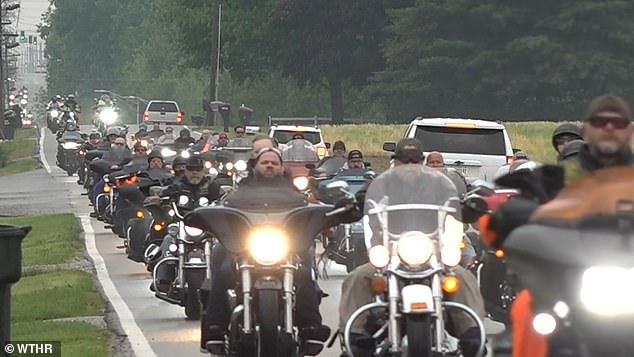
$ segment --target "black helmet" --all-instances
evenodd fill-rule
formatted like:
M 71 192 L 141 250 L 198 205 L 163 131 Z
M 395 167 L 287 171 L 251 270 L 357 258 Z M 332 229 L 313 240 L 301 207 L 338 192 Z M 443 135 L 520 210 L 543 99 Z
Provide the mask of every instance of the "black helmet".
M 573 140 L 567 143 L 566 143 L 562 150 L 560 157 L 560 161 L 577 155 L 578 154 L 585 143 L 583 140 Z
M 575 137 L 579 139 L 583 140 L 581 128 L 573 124 L 565 123 L 567 124 L 562 124 L 557 127 L 554 131 L 552 135 L 552 144 L 556 151 L 557 147 L 556 140 L 557 138 L 564 135 L 569 136 Z
M 187 165 L 187 159 L 183 158 L 181 155 L 177 155 L 173 160 L 172 163 L 172 167 L 174 167 L 180 165 Z
M 179 136 L 182 138 L 187 138 L 191 136 L 190 131 L 188 129 L 184 128 L 180 131 Z
M 160 151 L 158 150 L 153 150 L 148 154 L 147 161 L 148 159 L 148 163 L 154 158 L 160 158 L 163 162 L 163 158 Z
M 199 154 L 192 154 L 186 161 L 186 167 L 199 168 L 203 168 L 204 166 L 204 161 L 202 158 Z

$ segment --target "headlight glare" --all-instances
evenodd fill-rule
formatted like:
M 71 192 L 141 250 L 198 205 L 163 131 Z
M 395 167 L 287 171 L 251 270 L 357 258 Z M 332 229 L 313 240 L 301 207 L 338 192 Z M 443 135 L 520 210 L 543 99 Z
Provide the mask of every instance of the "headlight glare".
M 390 258 L 388 250 L 385 246 L 379 245 L 371 247 L 368 253 L 369 255 L 369 260 L 372 265 L 377 268 L 381 269 L 387 266 L 389 262 Z
M 272 228 L 263 228 L 252 231 L 248 241 L 248 247 L 252 256 L 258 263 L 266 266 L 275 264 L 281 261 L 288 253 L 288 240 L 283 231 Z
M 298 176 L 293 179 L 293 184 L 298 190 L 302 191 L 307 189 L 309 184 L 309 179 L 303 176 Z

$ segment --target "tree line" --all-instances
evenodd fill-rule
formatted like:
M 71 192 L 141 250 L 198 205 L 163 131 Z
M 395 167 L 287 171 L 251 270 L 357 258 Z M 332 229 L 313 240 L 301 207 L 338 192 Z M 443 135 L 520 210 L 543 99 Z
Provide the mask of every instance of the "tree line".
M 578 118 L 590 97 L 609 92 L 631 98 L 634 91 L 634 2 L 617 0 L 537 0 L 528 2 L 516 0 L 320 0 L 95 0 L 88 4 L 80 0 L 50 0 L 51 8 L 43 16 L 40 32 L 47 44 L 49 93 L 77 91 L 84 95 L 91 95 L 92 90 L 104 88 L 148 98 L 177 99 L 189 113 L 201 113 L 203 99 L 209 97 L 209 79 L 212 66 L 213 27 L 218 25 L 214 16 L 217 2 L 222 2 L 220 98 L 236 107 L 243 103 L 255 109 L 257 117 L 292 115 L 331 115 L 335 122 L 347 117 L 392 122 L 407 122 L 417 115 L 474 117 L 505 120 Z

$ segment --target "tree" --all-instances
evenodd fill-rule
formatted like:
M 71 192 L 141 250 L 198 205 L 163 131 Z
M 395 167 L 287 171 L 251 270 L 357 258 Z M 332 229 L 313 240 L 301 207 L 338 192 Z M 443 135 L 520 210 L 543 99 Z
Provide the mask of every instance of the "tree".
M 613 92 L 625 95 L 632 95 L 633 65 L 628 60 L 633 53 L 634 21 L 631 16 L 634 6 L 631 2 L 612 0 L 598 2 L 587 0 L 534 1 L 530 2 L 492 0 L 474 3 L 466 0 L 416 0 L 412 7 L 391 11 L 392 25 L 388 27 L 391 37 L 385 44 L 387 67 L 375 76 L 373 86 L 374 95 L 384 98 L 394 116 L 408 119 L 415 115 L 481 116 L 491 118 L 550 118 L 575 116 L 590 97 L 600 93 Z
M 283 72 L 303 83 L 326 81 L 330 92 L 332 117 L 334 123 L 343 123 L 344 114 L 343 81 L 349 80 L 358 85 L 363 84 L 371 73 L 382 68 L 383 60 L 380 51 L 380 46 L 383 39 L 383 29 L 387 20 L 386 10 L 388 0 L 327 0 L 323 1 L 299 0 L 279 0 L 273 19 L 274 44 L 277 51 L 276 57 Z

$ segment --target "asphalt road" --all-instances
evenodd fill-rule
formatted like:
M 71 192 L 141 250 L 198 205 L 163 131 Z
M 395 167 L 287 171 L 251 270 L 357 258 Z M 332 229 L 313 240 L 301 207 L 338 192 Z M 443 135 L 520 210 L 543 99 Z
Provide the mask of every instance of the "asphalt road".
M 183 308 L 159 300 L 149 291 L 150 275 L 142 264 L 128 260 L 122 248 L 123 241 L 104 228 L 103 223 L 89 217 L 90 208 L 86 196 L 81 196 L 82 188 L 76 184 L 77 176 L 69 177 L 55 165 L 56 141 L 50 131 L 44 130 L 43 150 L 46 161 L 50 167 L 50 174 L 44 169 L 0 179 L 0 214 L 27 214 L 71 211 L 81 218 L 86 234 L 86 242 L 89 254 L 95 259 L 98 277 L 114 308 L 136 354 L 143 357 L 158 356 L 199 356 L 199 321 L 186 321 Z M 325 323 L 335 330 L 338 323 L 338 306 L 341 284 L 345 275 L 345 267 L 333 264 L 328 270 L 329 279 L 320 281 L 320 287 L 331 296 L 322 300 L 321 311 Z M 321 356 L 339 356 L 340 352 L 338 342 L 332 348 L 323 350 Z M 500 325 L 487 323 L 487 332 L 492 333 L 500 332 Z M 129 133 L 136 133 L 136 128 L 131 125 Z M 83 131 L 90 131 L 90 126 L 82 127 Z

